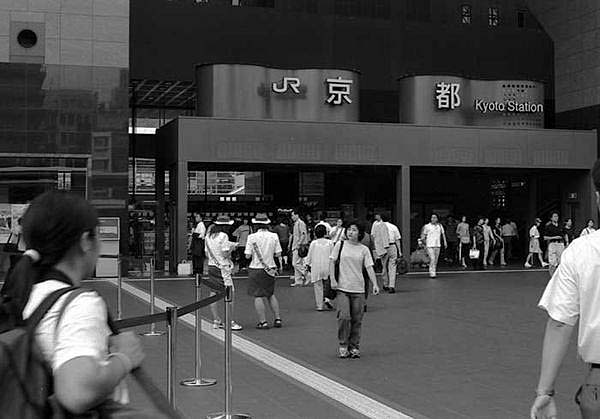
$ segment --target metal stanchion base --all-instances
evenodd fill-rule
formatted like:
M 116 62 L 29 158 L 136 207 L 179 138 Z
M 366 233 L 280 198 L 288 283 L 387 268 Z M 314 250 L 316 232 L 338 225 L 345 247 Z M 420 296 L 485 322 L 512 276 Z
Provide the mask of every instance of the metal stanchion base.
M 165 332 L 163 331 L 147 331 L 149 332 L 140 333 L 140 335 L 149 337 L 156 336 L 161 336 L 165 334 Z
M 192 379 L 187 379 L 181 382 L 180 385 L 190 387 L 202 387 L 215 385 L 218 381 L 216 379 L 206 378 L 190 378 Z
M 231 414 L 226 414 L 222 412 L 220 413 L 212 414 L 208 415 L 206 419 L 251 419 L 251 416 L 243 414 L 239 414 L 235 413 Z

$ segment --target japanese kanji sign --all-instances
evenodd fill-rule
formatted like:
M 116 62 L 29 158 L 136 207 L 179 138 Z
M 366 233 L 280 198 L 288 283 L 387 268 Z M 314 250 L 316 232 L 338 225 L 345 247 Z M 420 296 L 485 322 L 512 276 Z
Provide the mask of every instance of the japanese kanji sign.
M 440 82 L 436 84 L 436 93 L 437 109 L 454 109 L 461 106 L 461 99 L 459 95 L 460 85 L 459 83 L 450 83 Z
M 350 88 L 353 82 L 352 80 L 343 79 L 340 77 L 336 78 L 330 78 L 326 79 L 328 87 L 328 92 L 329 96 L 326 101 L 327 103 L 335 105 L 342 105 L 344 101 L 351 105 L 352 101 L 349 96 L 350 94 Z

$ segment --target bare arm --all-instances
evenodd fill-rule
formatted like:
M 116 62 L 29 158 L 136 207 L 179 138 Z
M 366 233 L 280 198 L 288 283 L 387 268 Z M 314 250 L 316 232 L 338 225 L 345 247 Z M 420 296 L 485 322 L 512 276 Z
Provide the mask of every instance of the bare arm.
M 541 370 L 539 381 L 537 389 L 538 393 L 548 392 L 554 389 L 554 383 L 568 348 L 569 343 L 574 327 L 549 318 L 547 323 L 546 328 L 543 346 Z
M 373 287 L 373 294 L 375 295 L 379 294 L 379 289 L 378 284 L 376 279 L 376 275 L 373 266 L 370 266 L 366 268 L 371 282 Z
M 104 401 L 117 385 L 129 372 L 127 368 L 119 358 L 113 357 L 104 365 L 89 357 L 77 357 L 61 365 L 54 374 L 54 383 L 56 395 L 60 403 L 69 411 L 77 414 L 82 413 Z

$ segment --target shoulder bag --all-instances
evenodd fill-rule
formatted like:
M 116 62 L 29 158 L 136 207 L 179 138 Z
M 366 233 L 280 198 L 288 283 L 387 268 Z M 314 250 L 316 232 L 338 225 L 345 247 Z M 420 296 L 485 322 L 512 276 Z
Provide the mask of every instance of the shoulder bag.
M 267 265 L 264 261 L 264 260 L 256 242 L 255 242 L 253 243 L 252 243 L 254 251 L 256 252 L 257 257 L 262 265 L 263 265 L 263 269 L 270 277 L 274 278 L 277 276 L 278 272 L 276 268 L 272 268 L 268 266 Z

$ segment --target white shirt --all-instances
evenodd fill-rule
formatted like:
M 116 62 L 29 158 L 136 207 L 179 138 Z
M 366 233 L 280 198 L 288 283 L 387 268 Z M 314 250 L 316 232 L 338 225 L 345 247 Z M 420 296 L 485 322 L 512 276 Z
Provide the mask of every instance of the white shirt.
M 386 225 L 388 229 L 389 235 L 389 243 L 392 244 L 396 242 L 397 240 L 401 240 L 401 236 L 398 227 L 393 224 L 389 222 L 385 222 Z
M 215 236 L 207 235 L 205 242 L 205 252 L 208 256 L 208 265 L 210 266 L 221 267 L 230 266 L 231 262 L 229 255 L 229 252 L 237 246 L 237 244 L 229 241 L 227 234 L 220 232 Z
M 330 239 L 320 238 L 311 242 L 305 263 L 310 266 L 310 270 L 311 282 L 317 282 L 318 280 L 327 279 L 329 276 L 329 264 L 331 252 L 333 248 L 333 243 Z
M 562 253 L 561 262 L 546 288 L 539 302 L 538 306 L 546 311 L 552 319 L 573 326 L 579 321 L 578 342 L 578 351 L 582 359 L 588 363 L 600 363 L 600 280 L 600 232 L 595 232 L 589 235 L 575 239 L 569 247 Z
M 427 223 L 423 228 L 422 234 L 425 238 L 425 247 L 441 247 L 441 236 L 444 232 L 444 228 L 441 224 L 437 224 Z
M 81 294 L 73 299 L 65 310 L 54 341 L 56 324 L 58 316 L 68 294 L 62 296 L 41 321 L 36 330 L 35 337 L 44 357 L 49 363 L 54 372 L 66 362 L 78 357 L 90 357 L 100 362 L 105 361 L 108 354 L 108 337 L 112 334 L 107 324 L 107 310 L 103 299 L 95 293 L 90 292 Z M 34 285 L 28 301 L 23 311 L 23 319 L 28 318 L 45 298 L 53 292 L 62 288 L 68 287 L 67 283 L 55 280 L 48 280 Z M 112 398 L 122 403 L 127 403 L 129 398 L 125 383 L 123 380 L 115 389 Z
M 529 235 L 531 238 L 535 238 L 539 239 L 540 235 L 539 231 L 537 227 L 537 226 L 534 225 L 530 228 Z
M 254 244 L 255 242 L 261 254 L 263 260 L 267 267 L 272 268 L 276 267 L 276 264 L 274 260 L 274 255 L 283 252 L 279 240 L 278 235 L 267 230 L 262 229 L 254 233 L 250 234 L 247 239 L 244 254 L 253 256 L 249 267 L 252 269 L 264 269 L 265 266 L 261 263 L 254 249 Z
M 204 239 L 205 237 L 206 232 L 206 228 L 203 222 L 201 220 L 192 231 L 194 233 L 198 234 L 199 236 L 199 238 Z
M 581 236 L 583 236 L 591 234 L 596 231 L 594 227 L 587 227 L 583 229 L 580 235 Z

